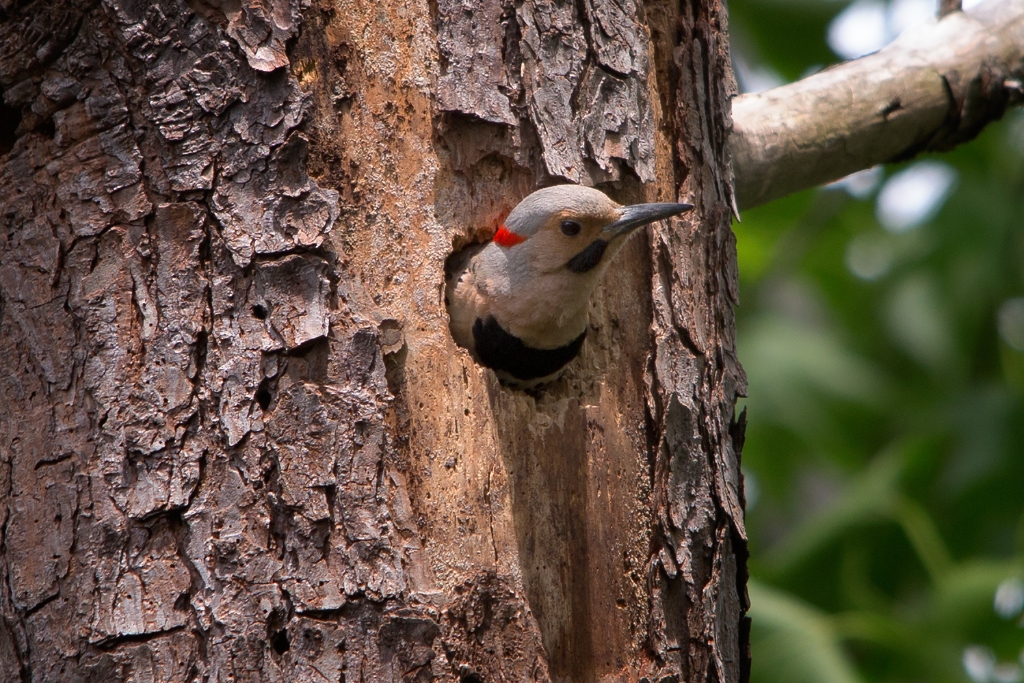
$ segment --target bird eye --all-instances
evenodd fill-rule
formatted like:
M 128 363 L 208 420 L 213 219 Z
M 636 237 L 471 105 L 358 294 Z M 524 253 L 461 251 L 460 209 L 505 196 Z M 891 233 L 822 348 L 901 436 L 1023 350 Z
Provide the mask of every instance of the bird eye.
M 577 222 L 569 220 L 561 221 L 560 229 L 563 234 L 567 236 L 575 236 L 579 234 L 581 230 L 581 225 Z

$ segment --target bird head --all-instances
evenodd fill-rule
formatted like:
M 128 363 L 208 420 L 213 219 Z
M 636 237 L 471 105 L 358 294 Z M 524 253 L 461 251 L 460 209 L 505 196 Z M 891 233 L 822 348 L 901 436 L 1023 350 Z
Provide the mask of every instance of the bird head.
M 535 274 L 567 272 L 579 275 L 599 275 L 613 258 L 628 236 L 639 228 L 655 221 L 677 215 L 692 208 L 690 204 L 662 203 L 621 206 L 596 189 L 574 185 L 561 185 L 541 189 L 528 196 L 513 209 L 493 240 L 498 246 L 507 250 L 510 261 L 521 261 Z
M 485 254 L 495 273 L 501 273 L 503 296 L 495 302 L 499 321 L 518 336 L 542 348 L 550 348 L 579 334 L 585 326 L 587 301 L 608 266 L 627 238 L 640 227 L 693 209 L 692 205 L 680 203 L 662 203 L 621 206 L 596 189 L 574 185 L 559 185 L 538 190 L 521 201 L 510 213 Z

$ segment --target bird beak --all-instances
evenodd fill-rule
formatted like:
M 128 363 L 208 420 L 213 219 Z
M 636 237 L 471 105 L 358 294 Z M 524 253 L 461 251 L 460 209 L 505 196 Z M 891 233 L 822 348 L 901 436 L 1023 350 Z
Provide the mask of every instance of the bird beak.
M 597 237 L 609 241 L 620 236 L 627 235 L 636 229 L 656 221 L 678 215 L 694 208 L 692 204 L 682 203 L 652 203 L 632 205 L 623 207 L 620 212 L 620 219 L 606 226 Z

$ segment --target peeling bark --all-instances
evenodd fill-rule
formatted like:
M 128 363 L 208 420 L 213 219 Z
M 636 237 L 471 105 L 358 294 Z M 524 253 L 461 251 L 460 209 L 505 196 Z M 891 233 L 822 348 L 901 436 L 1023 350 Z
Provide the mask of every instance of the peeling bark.
M 732 340 L 736 279 L 725 141 L 730 84 L 724 7 L 714 0 L 698 3 L 537 0 L 417 3 L 340 0 L 225 3 L 107 0 L 89 3 L 9 2 L 0 15 L 0 369 L 0 631 L 0 680 L 198 680 L 738 681 L 744 671 L 745 537 L 738 463 L 743 424 L 732 421 L 735 397 L 745 391 Z M 537 185 L 566 180 L 598 185 L 622 201 L 690 200 L 698 210 L 627 245 L 618 275 L 594 300 L 587 346 L 564 380 L 530 395 L 503 387 L 450 340 L 441 296 L 444 261 L 454 248 L 487 237 L 513 205 Z

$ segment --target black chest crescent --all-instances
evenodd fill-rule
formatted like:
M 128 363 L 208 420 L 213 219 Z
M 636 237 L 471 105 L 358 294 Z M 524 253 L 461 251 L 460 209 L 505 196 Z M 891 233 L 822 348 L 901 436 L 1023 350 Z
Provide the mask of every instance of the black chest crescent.
M 493 317 L 488 316 L 486 320 L 478 318 L 474 323 L 472 331 L 474 338 L 476 354 L 482 364 L 494 370 L 504 371 L 516 378 L 525 381 L 545 377 L 556 372 L 578 355 L 586 335 L 586 328 L 580 335 L 567 345 L 554 349 L 537 349 L 526 346 L 521 340 L 504 330 Z

